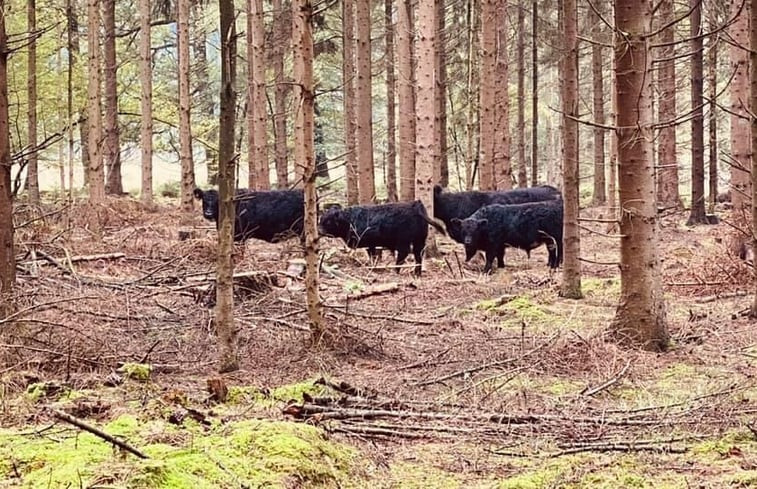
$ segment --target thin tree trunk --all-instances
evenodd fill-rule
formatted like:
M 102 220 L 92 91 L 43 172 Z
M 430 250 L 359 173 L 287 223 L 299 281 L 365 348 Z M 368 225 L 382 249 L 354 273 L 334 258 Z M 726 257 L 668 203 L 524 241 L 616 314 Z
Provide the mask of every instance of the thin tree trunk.
M 67 100 L 68 142 L 69 186 L 68 199 L 69 203 L 73 201 L 73 192 L 74 186 L 73 182 L 74 172 L 74 123 L 73 100 L 73 87 L 74 65 L 78 55 L 78 50 L 74 51 L 74 32 L 75 24 L 73 10 L 72 0 L 66 0 L 67 36 L 68 61 L 67 72 Z M 84 146 L 82 140 L 82 152 L 84 152 Z
M 617 100 L 620 204 L 622 209 L 620 226 L 621 242 L 621 298 L 611 328 L 619 341 L 640 346 L 644 349 L 658 351 L 666 349 L 669 339 L 666 324 L 660 265 L 657 253 L 657 214 L 655 201 L 654 170 L 652 160 L 652 130 L 653 118 L 650 68 L 647 37 L 651 29 L 651 1 L 615 0 L 616 26 L 623 35 L 615 38 L 616 84 Z
M 618 130 L 613 130 L 610 134 L 609 176 L 608 187 L 608 206 L 614 217 L 618 215 L 617 202 L 617 180 L 618 148 Z M 611 75 L 611 101 L 610 122 L 613 127 L 617 127 L 617 84 L 615 63 L 616 59 L 613 55 Z M 608 232 L 613 232 L 617 230 L 617 223 L 613 223 L 607 228 Z
M 659 130 L 657 184 L 657 197 L 659 204 L 665 207 L 680 207 L 676 130 L 676 125 L 666 125 Z M 660 48 L 658 54 L 663 61 L 659 62 L 658 81 L 660 88 L 658 108 L 659 122 L 663 124 L 668 123 L 677 117 L 676 100 L 676 73 L 675 46 L 671 45 Z M 675 18 L 673 0 L 662 0 L 660 9 L 661 17 L 660 22 L 666 24 L 672 22 Z M 675 38 L 675 27 L 671 26 L 663 31 L 661 37 L 661 43 L 673 43 Z
M 295 98 L 298 102 L 295 132 L 295 164 L 303 169 L 305 198 L 304 220 L 306 272 L 306 300 L 313 344 L 319 345 L 323 342 L 330 344 L 334 338 L 325 328 L 319 294 L 318 263 L 318 243 L 316 201 L 316 176 L 314 154 L 314 97 L 313 64 L 314 59 L 312 30 L 312 6 L 310 0 L 294 0 L 292 4 L 293 12 L 293 42 L 294 58 Z
M 751 105 L 753 112 L 757 107 L 757 0 L 751 0 L 750 31 L 750 78 L 751 90 L 750 95 L 751 101 Z M 757 229 L 757 159 L 753 150 L 751 157 L 751 200 L 752 220 L 751 224 L 752 230 L 752 250 L 757 250 L 757 233 L 753 232 Z M 751 117 L 751 143 L 753 148 L 757 148 L 757 118 Z M 750 310 L 750 316 L 753 318 L 757 317 L 757 276 L 755 276 L 753 286 L 755 290 L 755 295 Z
M 7 16 L 3 14 L 0 18 L 0 318 L 6 318 L 12 308 L 12 294 L 16 279 L 14 245 L 13 238 L 14 231 L 13 226 L 12 211 L 13 207 L 11 181 L 11 170 L 9 122 L 8 87 L 7 67 L 8 63 L 8 48 L 5 21 Z M 6 13 L 5 0 L 0 0 L 0 12 Z
M 749 84 L 749 54 L 744 48 L 749 42 L 749 35 L 750 1 L 743 2 L 735 0 L 731 2 L 731 15 L 734 16 L 740 13 L 728 30 L 733 43 L 730 48 L 730 53 L 733 75 L 731 82 L 731 114 L 730 118 L 731 130 L 731 194 L 733 207 L 732 218 L 740 226 L 747 223 L 751 207 L 748 199 L 751 194 L 750 183 L 750 174 L 752 154 L 750 133 L 749 104 L 750 91 Z
M 265 86 L 265 38 L 263 0 L 247 0 L 248 6 L 248 59 L 250 63 L 248 70 L 248 91 L 249 95 L 248 106 L 248 123 L 249 159 L 254 163 L 250 165 L 250 188 L 261 190 L 270 190 L 267 143 L 267 110 Z
M 690 18 L 690 30 L 692 55 L 691 70 L 691 103 L 693 114 L 691 125 L 692 136 L 692 169 L 691 192 L 691 208 L 687 224 L 691 225 L 707 223 L 705 209 L 704 176 L 704 128 L 703 105 L 703 86 L 704 82 L 703 67 L 703 39 L 700 35 L 701 25 L 701 0 L 690 0 L 692 11 Z
M 370 0 L 355 0 L 356 48 L 356 63 L 357 67 L 356 92 L 357 107 L 356 112 L 356 149 L 358 172 L 358 188 L 359 202 L 363 204 L 375 201 L 372 127 L 372 87 L 371 58 L 371 17 Z
M 538 72 L 539 68 L 538 63 L 538 0 L 533 0 L 532 5 L 532 81 L 532 116 L 531 139 L 531 184 L 535 187 L 538 183 L 538 126 L 539 122 L 538 105 Z
M 413 26 L 410 0 L 397 0 L 398 9 L 396 30 L 397 40 L 398 85 L 399 105 L 398 115 L 399 121 L 400 196 L 401 201 L 411 201 L 415 199 L 416 143 L 415 136 L 415 97 L 413 79 Z
M 195 185 L 194 165 L 193 160 L 191 135 L 190 106 L 190 70 L 189 47 L 189 17 L 190 13 L 189 0 L 178 0 L 178 41 L 179 115 L 179 149 L 181 165 L 181 209 L 186 212 L 193 210 L 193 192 Z
M 709 168 L 709 213 L 714 213 L 717 199 L 718 189 L 718 135 L 717 108 L 714 102 L 709 103 L 709 116 L 708 120 L 709 138 L 708 166 Z M 717 92 L 718 36 L 712 36 L 709 41 L 709 99 L 712 101 L 716 100 Z M 711 30 L 717 29 L 717 23 L 713 16 L 710 23 Z
M 417 86 L 416 127 L 416 156 L 415 195 L 422 202 L 430 216 L 434 215 L 433 199 L 434 177 L 434 168 L 438 161 L 437 133 L 435 129 L 437 103 L 435 98 L 436 86 L 435 80 L 436 38 L 438 25 L 435 19 L 437 11 L 435 0 L 418 0 L 418 29 L 416 74 Z M 435 249 L 434 231 L 430 230 L 427 248 Z
M 215 97 L 211 89 L 208 71 L 207 40 L 207 28 L 200 20 L 206 11 L 207 5 L 196 1 L 192 6 L 195 21 L 190 24 L 193 29 L 191 33 L 194 60 L 193 67 L 195 78 L 195 84 L 196 102 L 201 113 L 200 120 L 209 121 L 215 119 Z M 218 169 L 218 156 L 217 151 L 204 145 L 204 161 L 207 171 L 207 184 L 212 185 L 217 185 Z M 203 137 L 207 140 L 217 139 L 217 125 L 213 125 L 203 133 Z
M 274 98 L 275 113 L 273 117 L 274 123 L 274 142 L 275 162 L 277 177 L 277 185 L 279 189 L 285 189 L 289 187 L 287 152 L 286 88 L 284 74 L 284 55 L 286 38 L 283 34 L 285 17 L 283 13 L 282 0 L 273 0 L 274 20 L 273 65 L 275 85 Z
M 27 166 L 27 187 L 30 203 L 37 205 L 40 201 L 38 168 L 37 137 L 37 71 L 36 64 L 37 60 L 36 49 L 36 38 L 34 37 L 29 41 L 28 52 L 27 98 L 28 102 L 28 136 L 30 151 Z M 27 30 L 32 37 L 36 31 L 36 0 L 27 0 Z
M 449 184 L 449 177 L 448 147 L 447 138 L 447 76 L 446 35 L 445 31 L 446 15 L 446 0 L 436 0 L 437 41 L 436 46 L 436 69 L 435 98 L 436 102 L 435 121 L 438 158 L 435 173 L 438 173 L 438 180 L 435 175 L 435 182 L 445 187 Z
M 525 143 L 525 10 L 523 4 L 524 0 L 519 0 L 518 4 L 517 31 L 517 134 L 518 168 L 517 178 L 518 180 L 518 187 L 522 188 L 527 187 L 527 169 Z
M 88 113 L 89 163 L 88 181 L 89 189 L 89 198 L 91 203 L 99 203 L 105 200 L 104 176 L 102 154 L 102 123 L 100 73 L 101 62 L 99 37 L 100 25 L 100 5 L 99 0 L 88 0 L 88 94 Z
M 396 163 L 397 157 L 396 143 L 395 90 L 396 90 L 394 44 L 393 5 L 393 0 L 384 0 L 385 14 L 385 58 L 386 80 L 387 106 L 387 139 L 386 172 L 387 200 L 394 203 L 398 200 L 397 187 Z
M 606 204 L 605 158 L 605 130 L 596 126 L 593 130 L 594 136 L 594 161 L 593 192 L 592 204 L 596 206 Z M 604 125 L 605 121 L 604 106 L 604 89 L 602 47 L 599 43 L 594 43 L 591 48 L 592 52 L 593 109 L 594 115 L 594 120 L 597 124 Z M 592 9 L 592 23 L 595 27 L 595 38 L 601 40 L 605 37 L 599 34 L 604 33 L 603 22 Z
M 466 129 L 466 144 L 465 189 L 469 191 L 473 189 L 474 183 L 474 170 L 475 162 L 477 158 L 474 143 L 476 124 L 476 99 L 474 91 L 474 80 L 475 58 L 476 51 L 474 42 L 476 30 L 474 0 L 468 0 L 466 8 L 466 23 L 468 30 L 467 76 L 466 91 L 467 96 Z
M 219 134 L 219 173 L 218 178 L 219 194 L 218 241 L 217 259 L 215 320 L 219 343 L 219 372 L 236 371 L 239 367 L 239 357 L 236 330 L 233 319 L 233 275 L 232 252 L 235 214 L 234 205 L 236 161 L 234 153 L 235 92 L 234 87 L 236 68 L 236 35 L 234 23 L 235 12 L 233 0 L 219 0 L 221 52 L 221 80 Z
M 480 65 L 479 103 L 480 117 L 480 147 L 478 171 L 479 175 L 479 186 L 481 190 L 495 190 L 494 158 L 496 131 L 496 98 L 495 91 L 498 84 L 497 75 L 497 24 L 496 5 L 498 0 L 481 0 L 481 21 L 480 48 L 481 52 Z
M 103 158 L 105 163 L 107 172 L 106 193 L 113 195 L 119 195 L 123 193 L 123 187 L 122 183 L 118 119 L 118 99 L 116 45 L 115 18 L 115 0 L 103 0 L 104 50 L 104 69 L 105 127 L 105 134 Z
M 348 205 L 355 205 L 359 202 L 358 185 L 358 175 L 356 141 L 356 91 L 355 68 L 355 3 L 350 0 L 342 0 L 343 12 L 343 93 L 344 115 L 344 140 L 346 156 L 345 169 L 346 175 L 347 201 Z
M 492 162 L 494 178 L 493 187 L 498 190 L 508 190 L 512 188 L 512 174 L 510 144 L 510 106 L 507 38 L 508 34 L 507 0 L 498 0 L 495 8 L 496 14 L 496 48 L 495 77 L 497 81 L 494 86 L 494 134 Z
M 560 296 L 577 299 L 582 297 L 581 284 L 580 247 L 580 234 L 578 224 L 579 214 L 579 169 L 578 158 L 579 154 L 578 101 L 578 52 L 576 0 L 563 0 L 563 29 L 566 55 L 563 60 L 563 79 L 565 84 L 563 94 L 563 156 L 564 230 L 563 234 L 564 250 L 564 265 Z
M 141 157 L 141 201 L 150 205 L 153 201 L 153 187 L 152 166 L 153 148 L 152 93 L 152 65 L 151 42 L 151 0 L 139 0 L 140 31 L 139 35 L 141 102 L 141 130 L 140 135 Z

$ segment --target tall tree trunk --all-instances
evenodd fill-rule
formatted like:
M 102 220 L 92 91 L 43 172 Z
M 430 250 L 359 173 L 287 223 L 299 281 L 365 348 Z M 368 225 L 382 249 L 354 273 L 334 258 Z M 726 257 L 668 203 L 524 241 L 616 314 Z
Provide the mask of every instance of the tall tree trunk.
M 507 5 L 506 0 L 498 0 L 495 8 L 496 14 L 496 52 L 495 77 L 497 81 L 494 86 L 495 111 L 494 122 L 493 154 L 492 159 L 494 178 L 494 188 L 498 190 L 508 190 L 512 188 L 512 174 L 510 144 L 510 107 L 508 61 L 508 48 L 507 44 L 508 30 Z
M 102 125 L 100 71 L 101 63 L 99 35 L 100 29 L 100 5 L 99 0 L 88 0 L 88 124 L 89 152 L 89 170 L 88 174 L 89 198 L 91 203 L 100 203 L 105 199 L 104 177 L 102 154 Z
M 479 174 L 479 186 L 481 190 L 495 190 L 494 159 L 496 131 L 496 100 L 495 91 L 498 84 L 497 75 L 497 21 L 496 8 L 498 0 L 481 0 L 481 21 L 480 48 L 481 52 L 479 98 L 480 122 L 480 149 L 478 170 Z
M 189 20 L 190 10 L 189 0 L 178 0 L 178 56 L 179 100 L 179 149 L 181 165 L 181 209 L 186 212 L 193 210 L 193 192 L 195 185 L 194 165 L 193 160 L 191 135 L 190 106 L 190 70 L 189 47 Z
M 346 157 L 345 167 L 346 177 L 347 201 L 348 205 L 356 205 L 359 199 L 358 190 L 358 174 L 356 140 L 356 90 L 355 67 L 355 3 L 350 0 L 342 0 L 343 10 L 343 89 L 344 119 L 344 138 Z
M 385 56 L 387 111 L 387 139 L 386 172 L 387 200 L 390 202 L 398 201 L 397 186 L 396 161 L 397 160 L 396 139 L 396 119 L 395 115 L 396 103 L 395 97 L 396 81 L 395 75 L 394 36 L 393 13 L 393 0 L 384 0 L 385 14 Z
M 12 294 L 16 279 L 14 245 L 13 238 L 14 231 L 12 215 L 13 211 L 11 180 L 11 172 L 12 164 L 10 154 L 10 148 L 8 90 L 7 66 L 8 62 L 8 50 L 6 28 L 5 23 L 7 15 L 1 15 L 0 20 L 0 318 L 5 318 L 11 311 Z M 0 10 L 3 14 L 7 13 L 5 0 L 0 0 Z
M 141 107 L 141 130 L 140 135 L 141 157 L 141 201 L 150 205 L 153 201 L 153 185 L 152 168 L 153 146 L 152 95 L 152 65 L 151 42 L 151 0 L 139 0 L 138 8 L 140 21 L 139 44 L 140 61 Z
M 617 185 L 618 147 L 618 131 L 614 130 L 610 132 L 609 178 L 608 185 L 608 206 L 613 215 L 618 215 L 617 200 Z M 611 102 L 610 121 L 612 127 L 617 127 L 617 92 L 616 67 L 615 58 L 613 55 L 610 85 L 611 83 Z M 612 232 L 616 231 L 618 227 L 618 222 L 608 224 L 607 231 Z M 613 43 L 614 41 L 615 34 L 613 34 Z
M 120 145 L 119 140 L 118 113 L 117 72 L 115 18 L 115 0 L 103 0 L 104 50 L 104 87 L 105 109 L 105 134 L 103 159 L 105 163 L 107 172 L 106 193 L 118 195 L 123 194 L 123 188 L 121 174 Z
M 706 223 L 704 183 L 704 128 L 703 105 L 703 86 L 704 82 L 703 69 L 703 39 L 700 35 L 701 25 L 701 0 L 689 0 L 692 10 L 690 18 L 690 30 L 692 55 L 691 72 L 691 103 L 693 114 L 691 125 L 692 136 L 692 169 L 691 192 L 691 209 L 687 224 L 692 225 Z
M 68 199 L 69 203 L 73 201 L 74 149 L 74 132 L 73 87 L 74 65 L 78 55 L 78 50 L 74 51 L 74 28 L 76 24 L 74 20 L 72 0 L 66 0 L 67 36 L 68 61 L 67 72 L 67 98 L 68 144 L 69 184 Z M 84 150 L 82 140 L 82 153 Z
M 263 0 L 248 0 L 248 59 L 250 63 L 248 71 L 248 117 L 250 121 L 248 132 L 249 144 L 249 158 L 254 164 L 250 165 L 250 188 L 261 190 L 270 190 L 267 143 L 267 114 L 265 68 L 265 38 Z
M 709 170 L 709 203 L 708 213 L 714 213 L 717 199 L 718 189 L 718 135 L 717 108 L 714 102 L 717 96 L 718 36 L 712 36 L 709 41 L 709 64 L 708 68 L 709 92 L 709 98 L 711 102 L 709 105 L 709 116 L 708 120 L 709 138 L 708 164 Z M 710 23 L 712 32 L 717 28 L 717 22 L 713 16 Z
M 730 53 L 733 75 L 731 83 L 731 114 L 730 118 L 731 130 L 731 192 L 733 208 L 732 215 L 738 225 L 746 224 L 751 208 L 748 198 L 751 194 L 750 183 L 750 174 L 752 153 L 750 133 L 750 123 L 748 106 L 749 95 L 749 53 L 743 48 L 749 43 L 749 35 L 750 1 L 743 2 L 734 0 L 731 4 L 731 17 L 736 16 L 735 21 L 729 28 L 729 34 L 733 42 L 730 48 Z
M 665 125 L 659 130 L 657 185 L 657 199 L 660 205 L 667 207 L 675 207 L 680 206 L 676 129 L 676 125 Z M 661 42 L 671 44 L 660 48 L 658 54 L 662 60 L 659 64 L 658 81 L 660 88 L 658 110 L 660 123 L 665 124 L 675 120 L 677 115 L 676 102 L 676 71 L 675 48 L 673 44 L 675 37 L 675 27 L 671 26 L 662 31 Z M 662 25 L 673 22 L 675 17 L 673 0 L 662 0 L 660 8 Z
M 466 103 L 467 107 L 466 116 L 466 154 L 465 177 L 465 189 L 469 191 L 473 189 L 475 175 L 474 173 L 477 157 L 474 144 L 476 125 L 476 118 L 477 110 L 474 86 L 475 56 L 476 52 L 474 39 L 475 39 L 476 28 L 474 0 L 467 0 L 466 11 L 468 34 L 468 41 L 466 89 L 467 98 Z
M 356 92 L 357 107 L 356 114 L 356 149 L 358 172 L 358 188 L 359 202 L 363 204 L 375 201 L 372 126 L 372 84 L 371 61 L 371 17 L 370 0 L 355 0 L 356 48 L 356 63 L 357 67 Z
M 207 35 L 206 28 L 199 20 L 205 12 L 207 5 L 197 2 L 193 4 L 193 15 L 197 20 L 192 23 L 193 31 L 190 35 L 193 39 L 193 49 L 194 61 L 193 66 L 196 82 L 195 89 L 199 110 L 202 114 L 201 120 L 208 121 L 215 118 L 215 97 L 211 87 L 208 70 L 207 41 Z M 216 150 L 208 146 L 204 146 L 204 160 L 207 171 L 207 184 L 212 185 L 217 185 L 218 169 L 218 155 Z M 203 135 L 206 140 L 217 139 L 217 126 L 213 125 L 209 130 L 205 131 Z
M 236 329 L 233 320 L 233 273 L 232 254 L 235 211 L 234 205 L 236 162 L 234 155 L 234 147 L 235 95 L 234 86 L 236 70 L 236 35 L 234 23 L 235 14 L 233 0 L 219 0 L 221 52 L 221 80 L 219 134 L 219 173 L 218 178 L 219 194 L 218 241 L 216 280 L 217 284 L 216 291 L 215 321 L 219 342 L 219 372 L 227 372 L 237 370 L 239 366 L 239 358 Z
M 576 0 L 563 0 L 563 30 L 566 53 L 562 61 L 564 86 L 563 97 L 563 119 L 562 123 L 563 133 L 563 154 L 564 230 L 563 234 L 564 250 L 564 266 L 560 294 L 565 297 L 577 299 L 581 298 L 580 235 L 578 224 L 579 212 L 579 169 L 578 158 L 579 154 L 578 101 L 578 52 Z
M 531 137 L 531 184 L 535 187 L 538 183 L 538 126 L 539 122 L 538 105 L 538 43 L 538 0 L 533 0 L 532 5 L 532 68 L 532 114 Z
M 750 95 L 751 100 L 752 115 L 757 109 L 757 0 L 751 0 L 750 31 L 750 78 L 751 90 Z M 752 220 L 751 224 L 752 232 L 752 250 L 757 250 L 757 219 L 757 159 L 753 150 L 751 156 L 751 200 Z M 757 148 L 757 117 L 752 116 L 751 121 L 751 143 L 753 148 Z M 750 316 L 753 318 L 757 317 L 757 275 L 754 280 L 755 295 L 750 310 Z
M 314 154 L 314 94 L 313 67 L 312 6 L 310 0 L 293 0 L 293 46 L 294 56 L 295 100 L 298 100 L 295 130 L 295 164 L 303 169 L 305 196 L 304 223 L 306 270 L 306 296 L 312 339 L 315 346 L 324 341 L 328 344 L 333 340 L 333 335 L 329 335 L 324 325 L 319 294 L 318 265 L 318 243 L 316 201 L 316 178 Z
M 594 136 L 594 159 L 593 196 L 592 201 L 593 205 L 603 205 L 606 201 L 605 158 L 605 130 L 596 126 L 593 130 Z M 604 107 L 604 89 L 602 47 L 600 43 L 592 43 L 592 54 L 593 107 L 595 123 L 603 126 L 605 122 Z M 603 40 L 603 23 L 598 14 L 592 10 L 592 23 L 595 27 L 595 39 Z M 598 9 L 600 4 L 596 4 Z
M 411 201 L 415 199 L 415 173 L 416 169 L 415 126 L 415 96 L 413 80 L 413 19 L 410 0 L 397 0 L 397 23 L 396 27 L 397 43 L 398 86 L 399 104 L 398 109 L 399 125 L 400 193 L 400 201 Z
M 527 169 L 525 145 L 525 15 L 524 0 L 519 0 L 518 4 L 517 31 L 517 134 L 518 168 L 517 178 L 518 180 L 518 187 L 522 188 L 527 187 Z
M 286 39 L 283 33 L 285 29 L 284 23 L 285 17 L 283 13 L 282 0 L 273 0 L 274 18 L 273 67 L 275 84 L 274 99 L 275 113 L 273 117 L 274 123 L 274 142 L 275 162 L 277 177 L 277 185 L 279 189 L 285 189 L 289 187 L 287 153 L 286 87 L 284 75 L 284 56 Z
M 435 97 L 435 70 L 437 24 L 435 17 L 437 12 L 435 0 L 418 0 L 418 28 L 416 76 L 417 84 L 416 129 L 416 156 L 415 195 L 422 202 L 430 216 L 434 215 L 433 199 L 434 177 L 434 168 L 438 160 L 438 150 L 435 126 L 436 119 L 435 113 L 438 106 Z M 434 248 L 434 231 L 431 230 L 428 240 L 431 248 Z
M 36 50 L 36 38 L 32 37 L 29 42 L 28 51 L 27 99 L 28 101 L 28 137 L 30 150 L 27 167 L 27 187 L 30 203 L 35 204 L 40 203 L 38 166 L 37 139 L 37 72 L 36 63 L 37 59 Z M 36 30 L 36 0 L 27 0 L 27 30 L 30 35 L 34 37 Z
M 657 254 L 657 218 L 652 157 L 652 133 L 651 80 L 647 37 L 651 29 L 651 1 L 615 0 L 616 27 L 624 36 L 616 36 L 615 42 L 617 113 L 620 205 L 623 210 L 620 214 L 621 254 L 621 298 L 611 328 L 621 342 L 634 344 L 646 349 L 658 351 L 666 349 L 669 338 L 666 324 L 660 265 Z
M 446 0 L 436 0 L 436 9 L 437 35 L 435 64 L 436 68 L 435 98 L 436 102 L 435 118 L 436 136 L 436 146 L 438 150 L 438 159 L 434 172 L 439 174 L 437 179 L 435 174 L 435 182 L 445 187 L 449 184 L 449 171 L 447 133 L 447 68 L 445 24 L 446 18 Z

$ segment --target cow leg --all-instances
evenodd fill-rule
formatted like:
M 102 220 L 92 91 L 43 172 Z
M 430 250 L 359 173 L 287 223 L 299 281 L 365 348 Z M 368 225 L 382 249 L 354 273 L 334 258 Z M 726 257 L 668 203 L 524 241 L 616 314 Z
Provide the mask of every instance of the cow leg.
M 505 266 L 504 260 L 505 250 L 505 246 L 501 246 L 503 247 L 498 251 L 497 256 L 497 260 L 499 268 L 504 268 Z
M 419 243 L 413 243 L 413 252 L 415 260 L 415 265 L 414 274 L 417 276 L 421 276 L 422 268 L 422 256 L 423 250 L 425 246 L 425 242 Z
M 371 266 L 375 266 L 377 263 L 380 255 L 379 254 L 375 247 L 368 247 L 367 251 L 369 256 L 370 267 Z
M 397 251 L 396 265 L 399 266 L 403 264 L 410 252 L 410 245 L 402 245 L 397 247 L 396 251 Z M 400 269 L 398 267 L 395 272 L 399 273 Z
M 492 266 L 498 251 L 489 249 L 491 250 L 486 250 L 485 257 L 486 261 L 484 271 L 485 274 L 492 274 Z

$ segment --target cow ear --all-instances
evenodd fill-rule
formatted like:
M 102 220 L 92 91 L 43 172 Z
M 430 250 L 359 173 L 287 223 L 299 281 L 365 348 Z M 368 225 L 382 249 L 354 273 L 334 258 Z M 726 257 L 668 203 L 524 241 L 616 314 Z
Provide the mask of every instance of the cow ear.
M 193 192 L 194 198 L 200 200 L 203 198 L 204 192 L 199 188 L 195 188 Z

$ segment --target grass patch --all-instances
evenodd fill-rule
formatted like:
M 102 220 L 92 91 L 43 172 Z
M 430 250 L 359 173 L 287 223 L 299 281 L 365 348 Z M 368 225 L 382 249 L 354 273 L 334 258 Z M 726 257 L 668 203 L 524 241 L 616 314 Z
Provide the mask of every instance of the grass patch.
M 280 403 L 284 403 L 291 400 L 302 401 L 304 393 L 313 396 L 321 396 L 326 394 L 329 390 L 327 387 L 315 384 L 314 379 L 297 383 L 280 386 L 272 390 L 268 391 L 252 386 L 230 386 L 228 399 L 230 404 L 254 404 L 264 408 L 272 407 Z

